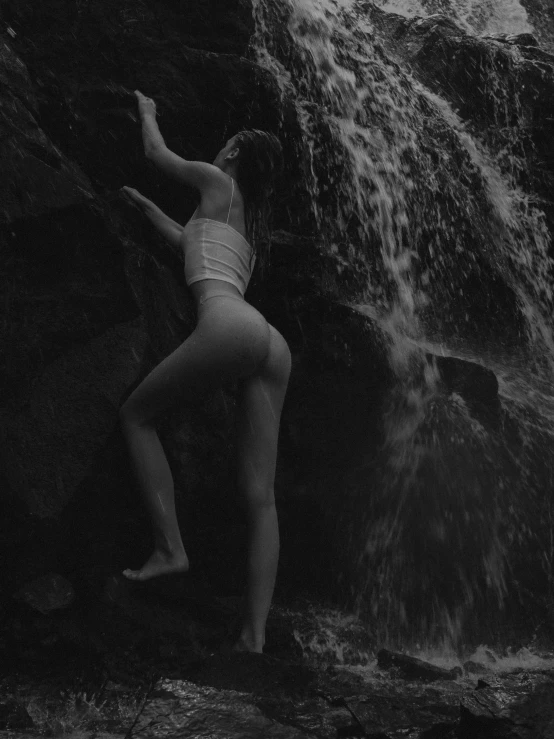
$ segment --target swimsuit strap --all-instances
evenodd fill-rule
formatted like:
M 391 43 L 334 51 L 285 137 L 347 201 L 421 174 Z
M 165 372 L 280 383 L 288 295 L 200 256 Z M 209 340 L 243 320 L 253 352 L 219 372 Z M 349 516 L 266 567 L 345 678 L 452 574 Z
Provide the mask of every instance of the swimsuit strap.
M 231 177 L 232 181 L 232 192 L 231 199 L 230 203 L 227 217 L 226 224 L 228 224 L 233 197 L 234 191 L 234 181 Z

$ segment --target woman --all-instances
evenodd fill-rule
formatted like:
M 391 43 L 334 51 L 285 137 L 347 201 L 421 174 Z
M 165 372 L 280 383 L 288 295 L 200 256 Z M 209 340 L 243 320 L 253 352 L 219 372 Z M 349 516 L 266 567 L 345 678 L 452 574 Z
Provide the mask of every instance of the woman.
M 279 553 L 279 531 L 273 491 L 280 417 L 290 371 L 290 352 L 284 339 L 243 297 L 256 256 L 263 263 L 270 195 L 283 152 L 276 136 L 259 131 L 243 131 L 230 138 L 212 163 L 184 160 L 167 148 L 157 126 L 155 102 L 136 91 L 146 157 L 172 178 L 198 189 L 201 203 L 184 229 L 133 188 L 124 187 L 122 191 L 140 207 L 171 245 L 184 249 L 186 281 L 196 301 L 198 321 L 194 332 L 144 379 L 122 406 L 119 414 L 135 471 L 152 518 L 155 538 L 155 551 L 139 571 L 124 570 L 125 577 L 140 582 L 163 574 L 187 572 L 189 565 L 176 518 L 172 475 L 155 427 L 158 417 L 171 407 L 185 405 L 203 391 L 215 389 L 227 381 L 238 381 L 238 484 L 246 503 L 249 537 L 247 589 L 241 634 L 235 648 L 241 651 L 262 652 L 265 640 L 265 627 L 273 593 Z

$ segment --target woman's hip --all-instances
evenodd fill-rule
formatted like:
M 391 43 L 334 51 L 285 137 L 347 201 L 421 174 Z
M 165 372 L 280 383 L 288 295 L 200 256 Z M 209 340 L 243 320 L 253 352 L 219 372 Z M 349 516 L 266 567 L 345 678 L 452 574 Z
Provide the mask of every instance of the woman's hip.
M 200 340 L 209 342 L 215 350 L 224 355 L 230 353 L 236 358 L 242 357 L 249 372 L 254 372 L 268 354 L 270 343 L 270 328 L 263 315 L 241 297 L 225 294 L 211 295 L 198 305 L 198 324 L 195 332 Z

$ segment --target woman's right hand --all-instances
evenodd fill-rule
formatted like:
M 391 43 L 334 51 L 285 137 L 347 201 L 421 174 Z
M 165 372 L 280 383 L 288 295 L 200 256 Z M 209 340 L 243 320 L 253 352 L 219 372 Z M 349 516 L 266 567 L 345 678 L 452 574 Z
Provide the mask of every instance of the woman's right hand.
M 139 90 L 135 90 L 134 93 L 137 99 L 139 114 L 141 118 L 145 116 L 151 116 L 156 117 L 157 111 L 156 104 L 154 100 L 143 95 Z

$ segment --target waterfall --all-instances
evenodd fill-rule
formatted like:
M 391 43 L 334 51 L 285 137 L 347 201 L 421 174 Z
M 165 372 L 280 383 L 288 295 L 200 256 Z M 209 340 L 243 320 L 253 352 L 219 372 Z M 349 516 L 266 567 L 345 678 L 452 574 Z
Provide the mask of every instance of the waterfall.
M 527 12 L 518 0 L 376 0 L 376 5 L 388 12 L 392 12 L 409 17 L 420 16 L 425 17 L 436 12 L 447 15 L 468 32 L 482 34 L 497 34 L 504 33 L 509 34 L 532 33 L 533 29 L 528 20 Z
M 284 99 L 292 100 L 302 135 L 298 145 L 310 196 L 315 234 L 329 254 L 349 263 L 365 278 L 362 292 L 344 299 L 377 323 L 388 341 L 390 364 L 398 381 L 382 410 L 384 441 L 380 456 L 346 482 L 341 501 L 355 509 L 344 546 L 350 556 L 356 605 L 383 625 L 385 638 L 402 632 L 412 638 L 460 638 L 469 613 L 484 600 L 498 608 L 506 592 L 507 514 L 519 489 L 512 481 L 526 478 L 499 438 L 477 419 L 461 396 L 441 399 L 437 366 L 428 353 L 465 357 L 491 368 L 500 379 L 504 413 L 529 420 L 529 401 L 514 400 L 514 390 L 524 373 L 529 390 L 550 398 L 554 367 L 552 321 L 554 268 L 549 253 L 549 236 L 543 213 L 518 186 L 515 158 L 507 168 L 498 152 L 477 139 L 447 102 L 428 90 L 390 56 L 375 34 L 370 11 L 374 4 L 355 0 L 254 0 L 256 30 L 252 43 L 255 58 L 277 79 Z M 463 26 L 479 32 L 529 30 L 524 9 L 514 0 L 500 3 L 452 0 L 447 9 Z M 446 3 L 421 2 L 421 13 L 444 11 Z M 379 5 L 401 13 L 409 4 L 394 0 Z M 498 90 L 498 116 L 508 115 Z M 543 418 L 540 433 L 553 435 Z

